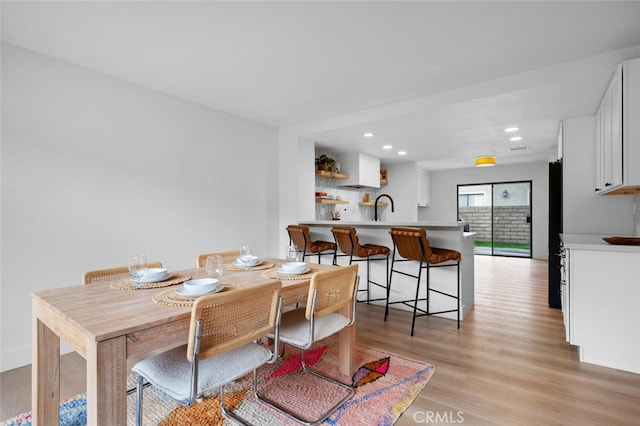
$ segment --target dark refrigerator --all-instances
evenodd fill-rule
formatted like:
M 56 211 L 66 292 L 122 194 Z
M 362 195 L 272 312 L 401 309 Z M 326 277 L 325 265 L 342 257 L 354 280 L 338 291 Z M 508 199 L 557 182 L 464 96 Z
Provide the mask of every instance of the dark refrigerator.
M 560 235 L 563 231 L 562 208 L 562 159 L 549 164 L 549 216 L 548 239 L 548 303 L 550 307 L 557 308 L 561 308 L 561 261 L 562 249 Z

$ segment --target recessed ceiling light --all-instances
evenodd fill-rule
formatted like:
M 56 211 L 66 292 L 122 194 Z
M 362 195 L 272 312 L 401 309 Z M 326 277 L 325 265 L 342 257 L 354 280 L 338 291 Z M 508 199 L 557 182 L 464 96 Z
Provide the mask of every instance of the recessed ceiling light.
M 398 155 L 405 155 L 408 153 L 405 151 L 400 151 L 399 150 Z
M 519 130 L 518 127 L 508 127 L 507 129 L 506 127 L 504 131 L 508 133 L 511 133 Z
M 386 150 L 389 150 L 393 148 L 393 146 L 391 145 L 384 145 L 382 148 Z
M 363 134 L 363 137 L 368 138 L 370 138 L 374 136 L 374 134 L 370 132 L 367 132 Z
M 520 141 L 524 138 L 520 136 L 514 136 L 516 137 L 512 137 L 511 136 L 510 141 L 514 142 L 516 141 Z

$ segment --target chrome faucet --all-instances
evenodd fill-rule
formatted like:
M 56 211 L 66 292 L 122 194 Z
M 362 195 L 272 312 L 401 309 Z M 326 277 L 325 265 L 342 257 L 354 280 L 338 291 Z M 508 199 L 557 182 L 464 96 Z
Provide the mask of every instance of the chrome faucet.
M 381 197 L 386 197 L 390 200 L 391 204 L 391 212 L 394 212 L 394 202 L 390 195 L 384 194 L 380 194 L 376 199 L 374 205 L 374 221 L 378 221 L 378 203 Z

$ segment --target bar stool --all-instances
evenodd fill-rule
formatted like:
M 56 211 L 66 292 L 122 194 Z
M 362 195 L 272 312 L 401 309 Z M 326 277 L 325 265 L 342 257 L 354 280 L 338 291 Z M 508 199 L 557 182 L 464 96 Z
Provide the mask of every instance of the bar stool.
M 290 225 L 286 228 L 290 239 L 290 244 L 292 243 L 300 250 L 302 250 L 303 255 L 302 262 L 307 255 L 317 254 L 318 258 L 318 263 L 321 264 L 321 255 L 330 255 L 334 256 L 336 248 L 336 244 L 334 242 L 322 241 L 312 241 L 309 229 L 307 226 L 299 225 Z
M 388 260 L 390 252 L 389 248 L 385 246 L 372 244 L 368 244 L 360 245 L 355 227 L 344 227 L 333 227 L 332 230 L 337 246 L 343 254 L 339 255 L 337 249 L 335 252 L 334 261 L 334 265 L 337 265 L 337 257 L 344 256 L 349 256 L 349 266 L 355 261 L 367 261 L 367 278 L 366 289 L 358 289 L 357 292 L 367 292 L 366 303 L 373 301 L 388 300 L 389 278 L 389 264 Z M 385 284 L 370 280 L 370 261 L 386 260 Z M 386 293 L 386 298 L 382 298 L 370 299 L 370 285 L 372 284 L 384 289 Z M 358 299 L 357 302 L 365 302 Z
M 457 311 L 457 327 L 460 328 L 460 267 L 461 255 L 458 251 L 447 249 L 431 247 L 425 230 L 420 228 L 398 228 L 391 228 L 390 232 L 394 245 L 394 251 L 392 259 L 391 274 L 389 280 L 389 295 L 394 272 L 417 279 L 415 299 L 404 300 L 389 302 L 388 297 L 385 312 L 385 322 L 389 311 L 389 305 L 398 303 L 413 308 L 411 335 L 413 337 L 416 317 L 452 312 Z M 457 285 L 455 294 L 450 294 L 430 287 L 429 272 L 432 267 L 450 267 L 454 265 L 457 269 Z M 456 309 L 445 310 L 434 312 L 430 311 L 429 295 L 431 291 L 452 298 L 456 300 Z M 395 269 L 397 262 L 405 262 L 407 261 L 416 261 L 420 263 L 417 276 Z M 426 269 L 426 279 L 427 289 L 425 298 L 419 298 L 420 281 L 423 269 Z M 418 308 L 418 301 L 426 301 L 426 310 Z M 396 259 L 396 252 L 400 255 L 403 259 Z

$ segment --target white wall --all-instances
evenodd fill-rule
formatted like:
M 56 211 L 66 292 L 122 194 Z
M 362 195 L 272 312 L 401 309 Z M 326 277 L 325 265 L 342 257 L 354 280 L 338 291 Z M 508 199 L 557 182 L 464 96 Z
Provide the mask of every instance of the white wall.
M 433 221 L 451 221 L 457 219 L 457 185 L 481 184 L 494 182 L 517 181 L 532 181 L 532 257 L 538 259 L 548 259 L 548 162 L 542 162 L 534 163 L 478 168 L 474 168 L 439 171 L 431 171 L 431 180 L 432 188 L 431 207 L 419 209 L 418 214 L 418 220 Z
M 31 363 L 31 291 L 80 284 L 83 271 L 127 264 L 130 253 L 142 252 L 173 270 L 194 267 L 196 255 L 203 252 L 234 249 L 245 243 L 251 243 L 259 255 L 277 255 L 280 234 L 285 233 L 278 225 L 278 133 L 275 129 L 194 104 L 10 45 L 2 44 L 2 211 L 0 319 L 1 371 Z
M 593 116 L 585 116 L 563 120 L 563 232 L 567 234 L 583 233 L 588 234 L 621 235 L 633 235 L 634 231 L 633 218 L 633 196 L 627 195 L 595 195 L 595 125 Z

